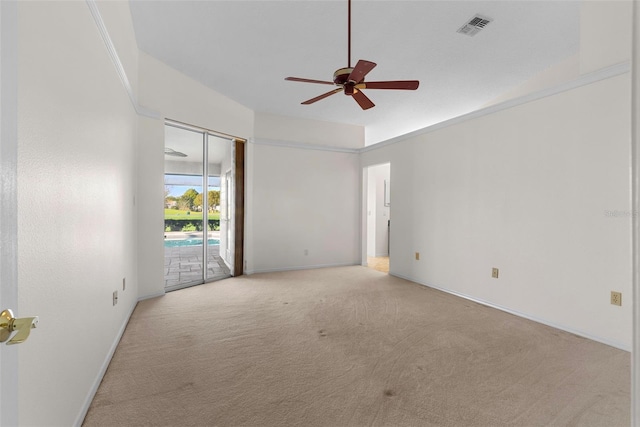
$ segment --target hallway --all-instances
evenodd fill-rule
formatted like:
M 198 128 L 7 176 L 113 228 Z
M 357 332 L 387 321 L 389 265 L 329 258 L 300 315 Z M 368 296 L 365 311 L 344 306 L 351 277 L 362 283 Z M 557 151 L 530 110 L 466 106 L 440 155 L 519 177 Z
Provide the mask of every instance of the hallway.
M 367 257 L 367 263 L 368 267 L 376 270 L 381 272 L 388 273 L 389 271 L 389 257 Z

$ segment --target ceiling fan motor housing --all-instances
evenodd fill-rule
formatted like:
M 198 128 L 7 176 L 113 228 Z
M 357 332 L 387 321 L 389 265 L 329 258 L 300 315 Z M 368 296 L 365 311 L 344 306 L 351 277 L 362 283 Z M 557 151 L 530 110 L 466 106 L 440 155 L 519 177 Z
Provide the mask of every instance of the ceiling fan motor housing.
M 344 85 L 348 80 L 349 75 L 350 75 L 353 70 L 353 68 L 342 68 L 335 71 L 333 76 L 333 80 L 335 84 L 340 85 Z
M 341 68 L 334 72 L 333 79 L 334 83 L 337 85 L 343 86 L 345 95 L 353 95 L 356 91 L 354 82 L 349 82 L 348 79 L 349 76 L 353 70 L 353 68 Z

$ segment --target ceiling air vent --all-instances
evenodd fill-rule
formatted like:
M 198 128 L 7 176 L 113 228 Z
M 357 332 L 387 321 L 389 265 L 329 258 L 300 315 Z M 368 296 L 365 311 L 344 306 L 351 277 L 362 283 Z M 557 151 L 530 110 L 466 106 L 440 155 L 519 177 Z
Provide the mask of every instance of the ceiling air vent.
M 464 34 L 470 36 L 474 36 L 480 31 L 486 27 L 493 19 L 480 15 L 476 15 L 456 31 L 459 33 Z

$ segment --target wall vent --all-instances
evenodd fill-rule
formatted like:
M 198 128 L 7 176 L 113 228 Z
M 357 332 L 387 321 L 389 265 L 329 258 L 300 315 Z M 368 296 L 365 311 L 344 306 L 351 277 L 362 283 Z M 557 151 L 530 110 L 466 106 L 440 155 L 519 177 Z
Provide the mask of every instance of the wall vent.
M 493 20 L 485 16 L 480 15 L 476 15 L 469 20 L 461 27 L 456 32 L 470 36 L 474 36 L 480 31 L 486 27 Z

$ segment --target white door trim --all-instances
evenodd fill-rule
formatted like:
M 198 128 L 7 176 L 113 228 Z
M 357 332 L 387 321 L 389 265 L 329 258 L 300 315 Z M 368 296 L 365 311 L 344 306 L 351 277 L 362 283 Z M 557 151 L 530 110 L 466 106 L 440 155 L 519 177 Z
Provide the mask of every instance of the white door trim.
M 9 308 L 18 311 L 17 258 L 17 83 L 17 38 L 18 34 L 17 19 L 18 2 L 3 0 L 0 4 L 0 176 L 0 305 L 0 309 Z M 7 346 L 2 344 L 0 348 L 0 426 L 18 425 L 18 354 L 16 346 Z
M 640 65 L 640 6 L 637 1 L 633 1 L 633 8 L 632 73 L 631 146 L 631 168 L 632 228 L 632 296 L 633 311 L 632 340 L 631 403 L 631 424 L 636 427 L 640 427 L 640 220 L 638 216 L 640 211 Z

